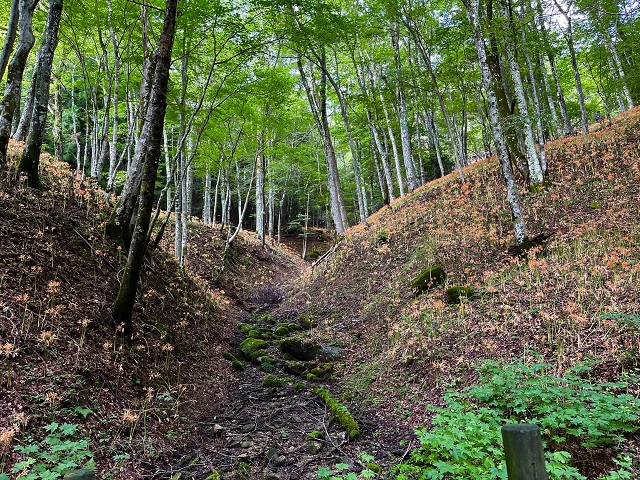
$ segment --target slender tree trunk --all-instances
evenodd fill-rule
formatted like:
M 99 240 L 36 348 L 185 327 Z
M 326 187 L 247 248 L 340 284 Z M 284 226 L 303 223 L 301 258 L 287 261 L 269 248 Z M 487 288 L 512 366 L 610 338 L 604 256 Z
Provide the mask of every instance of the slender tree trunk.
M 605 37 L 605 43 L 608 50 L 611 56 L 609 60 L 613 59 L 614 63 L 617 68 L 617 75 L 619 79 L 621 88 L 623 92 L 629 109 L 634 108 L 634 103 L 629 90 L 620 58 L 617 52 L 616 47 L 611 40 L 606 34 Z
M 584 93 L 582 87 L 581 76 L 579 71 L 573 38 L 573 34 L 572 21 L 567 10 L 564 10 L 557 0 L 554 0 L 554 3 L 565 19 L 566 25 L 565 39 L 569 48 L 571 61 L 581 113 L 583 130 L 583 135 L 587 136 L 589 129 L 589 123 L 585 103 Z
M 507 45 L 506 48 L 514 87 L 514 91 L 516 100 L 520 114 L 520 124 L 525 141 L 527 162 L 528 166 L 528 176 L 529 184 L 533 186 L 541 184 L 544 180 L 542 170 L 535 146 L 535 141 L 523 85 L 519 64 L 513 50 L 515 45 Z M 510 23 L 514 21 L 509 13 Z
M 301 57 L 299 55 L 297 62 L 302 82 L 305 89 L 314 118 L 319 132 L 323 141 L 323 145 L 328 173 L 328 187 L 330 192 L 332 217 L 337 234 L 343 234 L 348 229 L 348 223 L 346 211 L 343 200 L 334 147 L 329 128 L 329 123 L 326 102 L 326 77 L 324 73 L 326 69 L 321 69 L 321 78 L 320 85 L 316 87 L 315 82 L 310 83 L 304 68 Z
M 519 248 L 524 249 L 528 248 L 529 242 L 524 219 L 522 201 L 518 191 L 507 150 L 507 145 L 502 130 L 496 96 L 491 86 L 491 75 L 488 65 L 486 49 L 479 21 L 479 10 L 478 6 L 479 0 L 463 0 L 467 11 L 467 15 L 474 31 L 474 41 L 482 77 L 482 85 L 487 94 L 490 116 L 500 162 L 507 189 L 507 196 L 514 220 L 514 227 L 516 242 Z M 493 83 L 495 86 L 496 78 Z
M 63 159 L 63 134 L 62 130 L 63 126 L 62 121 L 62 109 L 61 86 L 60 82 L 56 82 L 54 87 L 55 91 L 53 103 L 53 114 L 54 120 L 52 132 L 54 143 L 55 160 L 62 161 Z
M 434 119 L 434 115 L 432 111 L 428 111 L 424 113 L 425 118 L 424 120 L 426 128 L 431 132 L 434 147 L 436 152 L 436 156 L 438 165 L 441 175 L 441 177 L 445 177 L 445 171 L 442 156 L 441 150 L 440 143 Z
M 7 83 L 2 101 L 0 104 L 0 169 L 5 168 L 8 143 L 10 137 L 14 114 L 19 101 L 23 76 L 29 53 L 35 41 L 35 38 L 32 32 L 32 26 L 33 12 L 39 0 L 19 0 L 19 31 L 18 44 L 14 56 L 9 64 L 7 78 Z
M 541 1 L 537 0 L 536 8 L 536 12 L 540 29 L 545 47 L 556 89 L 557 98 L 564 124 L 564 131 L 565 135 L 569 135 L 573 134 L 573 129 L 566 105 L 565 99 L 560 81 L 554 56 L 551 49 L 548 36 L 544 22 L 543 11 Z
M 75 100 L 75 77 L 72 72 L 71 93 L 71 102 L 73 137 L 76 147 L 76 155 L 75 159 L 76 163 L 76 176 L 78 176 L 80 172 L 81 164 L 81 152 L 80 135 L 77 129 L 77 118 Z
M 25 148 L 18 166 L 19 171 L 27 173 L 27 183 L 30 187 L 37 188 L 41 187 L 39 175 L 39 162 L 45 127 L 47 118 L 51 78 L 54 56 L 58 41 L 58 34 L 64 0 L 51 0 L 45 30 L 45 36 L 40 50 L 37 83 L 34 101 L 34 116 L 31 123 Z
M 256 154 L 256 190 L 255 194 L 256 208 L 256 213 L 255 217 L 256 221 L 256 228 L 257 236 L 263 244 L 265 240 L 265 210 L 264 169 L 264 156 L 263 152 L 264 132 L 262 130 L 257 153 Z
M 153 204 L 155 186 L 161 149 L 162 134 L 167 103 L 166 97 L 171 59 L 171 53 L 175 31 L 175 24 L 178 0 L 167 0 L 163 30 L 159 40 L 156 57 L 157 63 L 153 80 L 153 86 L 149 104 L 148 120 L 144 126 L 135 152 L 142 156 L 144 165 L 143 179 L 140 191 L 140 205 L 125 269 L 118 294 L 115 301 L 112 313 L 112 319 L 116 326 L 123 325 L 123 332 L 126 339 L 132 340 L 133 332 L 132 316 L 137 288 L 147 246 L 148 230 Z
M 0 84 L 1 84 L 15 41 L 18 28 L 19 16 L 19 0 L 12 0 L 6 34 L 2 50 L 0 53 Z
M 405 195 L 405 185 L 396 142 L 395 136 L 393 131 L 393 127 L 391 121 L 385 102 L 382 92 L 380 92 L 380 100 L 382 108 L 385 118 L 389 139 L 392 149 L 394 160 L 399 189 L 401 197 Z
M 408 187 L 409 192 L 414 190 L 418 187 L 411 145 L 411 137 L 408 124 L 407 111 L 407 103 L 403 88 L 403 84 L 404 80 L 402 72 L 402 67 L 399 48 L 399 24 L 396 22 L 392 36 L 392 44 L 394 53 L 396 80 L 396 96 L 398 104 L 398 108 L 401 142 L 403 157 L 403 161 L 405 169 Z

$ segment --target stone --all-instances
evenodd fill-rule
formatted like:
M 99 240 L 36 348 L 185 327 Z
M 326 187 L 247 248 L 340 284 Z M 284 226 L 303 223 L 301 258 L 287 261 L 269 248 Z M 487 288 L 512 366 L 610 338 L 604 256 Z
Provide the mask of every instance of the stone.
M 243 425 L 241 429 L 243 433 L 248 433 L 253 432 L 256 428 L 256 424 L 254 423 L 251 423 Z
M 214 436 L 218 436 L 222 434 L 224 431 L 224 427 L 218 424 L 215 424 L 212 429 L 212 432 Z
M 265 340 L 253 338 L 250 337 L 244 340 L 240 345 L 240 350 L 247 358 L 251 359 L 253 354 L 257 351 L 263 350 L 269 345 Z
M 433 289 L 444 284 L 448 275 L 441 266 L 435 265 L 421 272 L 412 283 L 411 286 L 415 293 L 419 294 Z
M 280 455 L 273 461 L 274 466 L 278 467 L 284 465 L 286 461 L 286 457 L 284 455 Z
M 447 303 L 451 305 L 459 304 L 465 299 L 471 299 L 475 294 L 473 287 L 455 286 L 450 288 L 445 291 Z

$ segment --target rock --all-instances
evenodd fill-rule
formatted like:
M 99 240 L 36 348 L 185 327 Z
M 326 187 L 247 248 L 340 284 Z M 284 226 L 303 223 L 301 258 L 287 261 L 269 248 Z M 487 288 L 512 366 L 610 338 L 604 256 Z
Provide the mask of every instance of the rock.
M 278 449 L 275 447 L 270 447 L 265 454 L 265 463 L 268 464 L 275 464 L 275 462 L 279 455 L 278 454 Z
M 300 326 L 301 328 L 305 330 L 309 330 L 316 327 L 317 326 L 317 322 L 310 317 L 309 315 L 305 314 L 301 314 L 299 318 Z
M 287 326 L 281 325 L 279 326 L 278 326 L 274 332 L 275 335 L 281 337 L 286 337 L 288 334 L 289 336 L 289 330 Z
M 215 424 L 212 429 L 212 432 L 214 436 L 218 436 L 222 434 L 223 433 L 225 429 L 221 425 L 217 424 Z
M 273 461 L 274 466 L 278 467 L 284 465 L 286 461 L 286 457 L 284 455 L 280 455 Z
M 75 470 L 68 473 L 62 478 L 65 480 L 95 480 L 95 469 L 78 469 L 80 470 Z
M 454 304 L 460 304 L 463 298 L 467 299 L 471 299 L 475 294 L 473 287 L 455 286 L 450 288 L 445 291 L 447 304 L 453 305 Z
M 240 345 L 240 350 L 247 358 L 251 359 L 253 354 L 257 351 L 259 351 L 264 349 L 269 345 L 265 340 L 253 338 L 246 338 Z
M 250 448 L 252 446 L 252 442 L 248 441 L 244 441 L 240 443 L 240 447 L 246 449 L 246 448 Z
M 441 266 L 435 265 L 421 272 L 416 279 L 412 282 L 411 287 L 417 294 L 431 290 L 445 283 L 447 276 L 445 271 Z
M 283 380 L 273 375 L 267 375 L 263 381 L 262 386 L 266 388 L 279 388 L 284 384 Z
M 252 432 L 256 429 L 257 425 L 254 423 L 250 423 L 242 426 L 241 431 L 244 433 L 248 433 Z
M 314 359 L 321 348 L 317 343 L 311 342 L 303 342 L 298 338 L 286 338 L 280 342 L 280 349 L 283 354 L 289 354 L 299 360 L 309 361 Z
M 234 370 L 239 371 L 244 370 L 244 364 L 239 360 L 236 359 L 232 361 L 231 365 Z

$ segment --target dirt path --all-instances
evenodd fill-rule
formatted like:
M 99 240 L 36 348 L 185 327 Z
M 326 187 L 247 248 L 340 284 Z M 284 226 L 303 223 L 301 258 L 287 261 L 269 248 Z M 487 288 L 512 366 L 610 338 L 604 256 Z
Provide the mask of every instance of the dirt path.
M 337 462 L 352 465 L 352 471 L 359 472 L 366 466 L 360 460 L 361 451 L 373 455 L 380 466 L 387 466 L 396 461 L 403 451 L 397 440 L 386 439 L 379 427 L 355 415 L 362 435 L 357 439 L 350 442 L 342 426 L 336 421 L 314 391 L 315 386 L 331 389 L 331 380 L 308 380 L 307 374 L 292 371 L 292 365 L 307 368 L 331 363 L 292 361 L 290 356 L 282 355 L 279 346 L 280 340 L 268 332 L 277 330 L 279 324 L 270 324 L 263 323 L 246 323 L 260 329 L 260 335 L 269 339 L 266 354 L 260 361 L 252 363 L 238 351 L 237 356 L 246 367 L 238 373 L 239 380 L 230 388 L 227 395 L 210 416 L 201 420 L 197 428 L 197 440 L 191 445 L 185 447 L 181 461 L 152 477 L 158 479 L 204 479 L 298 480 L 319 478 L 316 473 L 320 467 L 334 468 Z M 263 387 L 263 382 L 268 373 L 284 381 L 280 388 Z M 248 315 L 247 322 L 255 322 L 256 316 Z

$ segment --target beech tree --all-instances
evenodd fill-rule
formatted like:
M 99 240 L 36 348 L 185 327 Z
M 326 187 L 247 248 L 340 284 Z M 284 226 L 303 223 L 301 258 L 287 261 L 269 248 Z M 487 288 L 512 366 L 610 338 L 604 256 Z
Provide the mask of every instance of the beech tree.
M 112 320 L 116 326 L 122 326 L 125 338 L 131 339 L 133 334 L 132 315 L 139 278 L 148 242 L 148 229 L 152 211 L 156 181 L 161 150 L 164 122 L 167 105 L 167 90 L 169 79 L 172 51 L 176 27 L 177 6 L 178 0 L 167 0 L 164 15 L 164 22 L 153 62 L 155 66 L 151 84 L 147 118 L 143 126 L 136 148 L 136 155 L 144 166 L 140 192 L 140 201 L 134 230 L 121 285 L 112 310 Z

